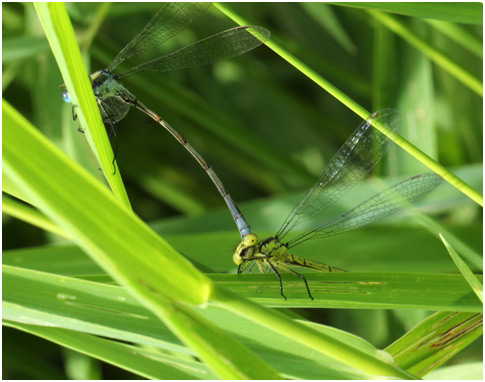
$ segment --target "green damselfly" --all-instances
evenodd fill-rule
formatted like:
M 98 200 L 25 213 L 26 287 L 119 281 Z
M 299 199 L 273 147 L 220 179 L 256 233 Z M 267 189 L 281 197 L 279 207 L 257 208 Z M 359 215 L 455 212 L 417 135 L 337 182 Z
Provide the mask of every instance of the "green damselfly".
M 344 213 L 332 219 L 325 220 L 314 227 L 291 237 L 292 230 L 304 222 L 319 215 L 338 200 L 365 177 L 386 153 L 390 142 L 389 138 L 372 127 L 372 123 L 378 123 L 388 128 L 390 134 L 395 134 L 400 130 L 401 118 L 399 113 L 392 109 L 385 109 L 374 113 L 353 132 L 325 168 L 316 183 L 292 210 L 274 237 L 259 240 L 258 236 L 250 232 L 240 232 L 242 240 L 232 257 L 238 268 L 238 273 L 248 271 L 256 265 L 261 272 L 274 272 L 280 281 L 280 293 L 286 299 L 283 290 L 283 284 L 280 272 L 290 272 L 302 279 L 305 284 L 309 297 L 313 300 L 306 278 L 291 267 L 305 268 L 323 272 L 343 272 L 340 269 L 289 253 L 292 248 L 308 240 L 336 235 L 367 225 L 396 213 L 406 204 L 415 202 L 436 188 L 442 181 L 441 177 L 433 173 L 428 173 L 414 176 L 398 183 L 386 190 L 373 196 Z M 240 220 L 245 220 L 241 215 Z

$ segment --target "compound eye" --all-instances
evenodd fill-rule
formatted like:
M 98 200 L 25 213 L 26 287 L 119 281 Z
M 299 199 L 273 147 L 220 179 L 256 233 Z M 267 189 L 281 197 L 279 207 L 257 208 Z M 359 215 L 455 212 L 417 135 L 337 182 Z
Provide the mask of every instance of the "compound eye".
M 246 247 L 250 247 L 256 245 L 258 241 L 258 239 L 257 235 L 251 233 L 249 234 L 248 234 L 244 237 L 243 242 Z
M 66 90 L 64 90 L 62 94 L 62 96 L 63 100 L 67 103 L 72 103 L 72 100 L 68 91 Z

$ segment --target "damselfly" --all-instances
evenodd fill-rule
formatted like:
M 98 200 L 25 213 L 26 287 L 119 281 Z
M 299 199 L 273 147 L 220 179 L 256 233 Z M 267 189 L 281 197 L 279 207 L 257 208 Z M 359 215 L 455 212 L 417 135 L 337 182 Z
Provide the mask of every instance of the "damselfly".
M 187 27 L 212 4 L 208 3 L 165 3 L 162 9 L 157 13 L 137 36 L 122 49 L 107 68 L 93 73 L 90 77 L 93 89 L 104 123 L 110 126 L 110 141 L 114 139 L 113 149 L 114 153 L 113 164 L 114 170 L 118 142 L 115 124 L 124 118 L 131 107 L 142 111 L 162 126 L 183 145 L 204 169 L 225 199 L 230 209 L 236 208 L 218 177 L 201 155 L 189 144 L 185 138 L 160 116 L 142 103 L 118 81 L 140 72 L 149 71 L 166 72 L 206 65 L 243 54 L 257 47 L 269 38 L 270 32 L 260 26 L 240 26 L 218 33 L 172 53 L 138 65 L 121 74 L 113 74 L 114 70 L 124 61 L 139 54 L 157 47 Z M 72 102 L 69 94 L 66 89 L 62 94 L 65 102 Z M 72 111 L 76 120 L 75 104 Z M 235 215 L 240 212 L 231 210 Z
M 247 271 L 255 265 L 263 272 L 274 272 L 279 279 L 281 295 L 286 299 L 283 290 L 283 284 L 280 272 L 290 272 L 302 279 L 305 284 L 309 297 L 313 300 L 306 278 L 301 274 L 295 271 L 292 267 L 306 268 L 323 272 L 341 272 L 342 270 L 331 266 L 313 261 L 290 253 L 290 249 L 308 240 L 315 238 L 323 238 L 343 233 L 366 225 L 394 214 L 407 204 L 415 202 L 436 188 L 443 178 L 433 173 L 428 173 L 414 176 L 398 183 L 385 191 L 377 194 L 337 217 L 325 220 L 313 228 L 291 237 L 290 232 L 302 223 L 319 215 L 344 195 L 370 172 L 387 151 L 390 142 L 389 138 L 372 127 L 372 123 L 379 123 L 388 128 L 390 134 L 395 134 L 400 130 L 401 118 L 398 112 L 392 109 L 384 109 L 373 114 L 356 129 L 326 166 L 316 183 L 293 209 L 275 236 L 260 241 L 250 230 L 240 231 L 242 240 L 232 257 L 238 268 L 238 274 Z M 245 221 L 241 215 L 238 220 Z

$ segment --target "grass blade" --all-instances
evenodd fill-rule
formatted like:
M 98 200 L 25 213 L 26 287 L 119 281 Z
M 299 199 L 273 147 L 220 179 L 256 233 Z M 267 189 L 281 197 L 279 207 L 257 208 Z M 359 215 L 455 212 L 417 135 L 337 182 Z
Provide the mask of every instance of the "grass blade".
M 363 119 L 366 119 L 372 114 L 343 92 L 306 65 L 300 60 L 278 44 L 273 41 L 269 40 L 265 44 L 296 68 Z M 483 196 L 477 191 L 464 182 L 443 166 L 405 139 L 397 135 L 390 137 L 391 140 L 434 172 L 442 177 L 455 187 L 483 207 Z M 249 23 L 241 17 L 230 10 L 224 5 L 220 3 L 216 3 L 217 8 L 240 25 L 248 25 Z M 386 128 L 378 124 L 373 125 L 384 134 L 388 136 L 390 135 Z
M 3 106 L 4 137 L 3 170 L 25 194 L 29 195 L 42 212 L 62 228 L 99 264 L 119 283 L 126 286 L 188 344 L 197 350 L 199 355 L 222 378 L 255 378 L 257 372 L 269 379 L 279 377 L 272 369 L 246 349 L 178 301 L 201 305 L 206 303 L 211 287 L 210 281 L 137 218 L 131 211 L 125 208 L 98 182 L 56 148 L 4 101 Z M 26 149 L 30 154 L 27 159 L 24 154 Z M 37 171 L 40 165 L 44 171 Z
M 481 25 L 483 22 L 483 6 L 479 3 L 440 3 L 426 2 L 418 3 L 406 2 L 384 3 L 334 3 L 337 5 L 358 8 L 376 10 L 416 17 L 431 19 L 446 20 L 451 22 L 466 23 Z
M 104 170 L 104 174 L 114 193 L 126 206 L 130 205 L 119 171 L 113 176 L 112 161 L 114 156 L 94 95 L 81 55 L 67 11 L 62 3 L 35 3 L 36 10 L 41 21 L 55 57 L 74 105 L 77 105 L 76 109 L 81 125 L 86 128 L 85 133 L 93 151 L 98 158 Z
M 202 363 L 143 348 L 108 340 L 107 339 L 69 330 L 31 325 L 21 323 L 4 321 L 4 325 L 24 331 L 60 345 L 119 367 L 147 379 L 162 380 L 172 379 L 176 380 L 197 379 L 215 379 L 215 375 Z
M 415 309 L 478 312 L 482 311 L 482 306 L 472 293 L 461 275 L 405 273 L 364 273 L 347 272 L 343 273 L 305 273 L 311 291 L 315 300 L 311 301 L 308 297 L 305 285 L 298 278 L 291 275 L 283 275 L 283 286 L 288 298 L 286 303 L 279 294 L 279 282 L 273 274 L 262 275 L 258 274 L 238 275 L 213 275 L 212 279 L 222 286 L 240 295 L 272 307 L 313 308 L 370 309 Z
M 478 95 L 483 97 L 483 85 L 480 80 L 475 77 L 457 64 L 452 61 L 447 57 L 438 51 L 414 33 L 402 23 L 388 14 L 382 12 L 369 10 L 369 12 L 373 17 L 402 38 L 432 60 L 433 62 L 441 67 L 458 80 L 468 87 Z
M 483 304 L 483 286 L 479 280 L 476 277 L 454 249 L 443 236 L 440 232 L 440 237 L 453 260 L 460 271 L 472 289 Z
M 472 342 L 481 336 L 483 331 L 483 315 L 480 313 L 459 313 L 437 312 L 423 321 L 395 342 L 385 349 L 388 352 L 393 355 L 396 361 L 401 367 L 410 372 L 422 377 L 445 362 Z
M 69 238 L 68 234 L 43 214 L 33 208 L 20 203 L 2 194 L 2 211 L 5 213 L 22 220 L 28 223 L 36 226 L 47 231 L 54 233 L 62 237 Z

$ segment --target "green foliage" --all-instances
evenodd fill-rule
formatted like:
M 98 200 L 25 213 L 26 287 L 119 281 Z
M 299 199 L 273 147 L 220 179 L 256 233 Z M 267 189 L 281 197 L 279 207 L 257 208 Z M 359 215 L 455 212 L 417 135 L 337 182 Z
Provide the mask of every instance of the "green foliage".
M 161 128 L 133 109 L 119 125 L 118 172 L 111 174 L 112 152 L 88 83 L 88 73 L 105 67 L 161 6 L 156 3 L 68 3 L 68 15 L 56 4 L 3 3 L 3 245 L 3 316 L 9 352 L 4 355 L 4 379 L 79 378 L 42 362 L 45 351 L 69 370 L 74 362 L 83 362 L 85 378 L 215 379 L 232 378 L 363 379 L 386 375 L 401 378 L 467 374 L 467 379 L 480 379 L 481 303 L 449 257 L 437 234 L 441 233 L 474 273 L 481 272 L 482 232 L 480 207 L 456 188 L 479 201 L 482 184 L 482 62 L 481 3 L 345 3 L 336 5 L 283 3 L 230 4 L 231 16 L 271 30 L 270 45 L 288 58 L 297 59 L 300 71 L 265 46 L 240 57 L 210 67 L 163 74 L 145 73 L 127 78 L 123 85 L 180 131 L 215 169 L 259 237 L 273 235 L 289 212 L 361 119 L 354 116 L 388 107 L 400 110 L 404 119 L 401 135 L 429 157 L 455 183 L 442 185 L 419 205 L 429 216 L 396 216 L 379 225 L 320 241 L 311 241 L 295 248 L 295 254 L 348 270 L 349 274 L 307 274 L 315 301 L 310 301 L 299 278 L 283 274 L 288 301 L 281 300 L 275 275 L 235 275 L 231 255 L 239 239 L 236 228 L 216 189 L 194 160 Z M 155 52 L 133 59 L 119 71 L 235 25 L 216 6 Z M 376 171 L 387 184 L 426 171 L 419 152 L 409 154 L 396 145 Z M 365 181 L 328 212 L 336 216 L 382 188 L 377 181 Z M 73 89 L 79 120 L 73 123 L 71 106 L 62 102 L 60 84 Z M 93 358 L 76 358 L 68 351 L 62 357 L 46 342 L 39 343 L 38 337 Z M 106 362 L 134 374 L 114 375 L 93 360 Z M 207 278 L 179 255 L 181 253 L 211 279 Z M 184 301 L 200 303 L 210 299 L 205 308 Z M 256 301 L 257 306 L 232 294 Z M 69 31 L 73 22 L 77 39 Z
M 457 267 L 463 275 L 463 276 L 475 293 L 482 303 L 483 305 L 483 286 L 481 282 L 474 276 L 472 272 L 466 264 L 457 253 L 454 248 L 450 245 L 442 235 L 440 235 L 440 239 L 441 238 Z

